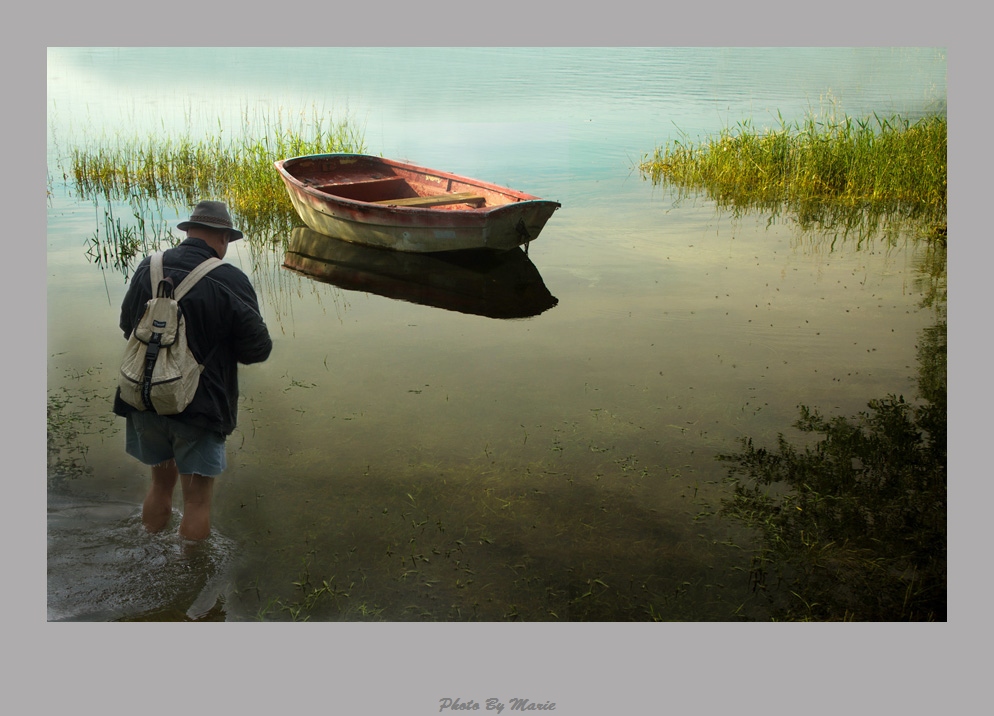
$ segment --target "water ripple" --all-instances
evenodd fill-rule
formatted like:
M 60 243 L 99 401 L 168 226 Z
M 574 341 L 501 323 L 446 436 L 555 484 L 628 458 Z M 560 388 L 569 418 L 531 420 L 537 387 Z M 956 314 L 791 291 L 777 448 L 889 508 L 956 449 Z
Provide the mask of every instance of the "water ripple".
M 216 619 L 223 616 L 224 595 L 235 546 L 233 542 L 216 531 L 203 544 L 181 539 L 176 532 L 180 515 L 175 512 L 169 527 L 157 534 L 147 534 L 141 522 L 140 505 L 94 499 L 50 495 L 48 510 L 48 621 L 177 620 Z

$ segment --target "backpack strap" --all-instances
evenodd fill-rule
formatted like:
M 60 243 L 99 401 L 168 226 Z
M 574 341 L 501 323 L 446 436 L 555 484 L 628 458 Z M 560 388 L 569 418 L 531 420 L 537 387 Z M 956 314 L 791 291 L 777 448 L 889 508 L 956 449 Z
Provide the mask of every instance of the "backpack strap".
M 152 254 L 150 262 L 150 277 L 152 289 L 152 296 L 155 298 L 159 284 L 163 279 L 163 251 Z
M 160 297 L 173 298 L 174 288 L 174 282 L 172 278 L 164 276 L 163 259 L 163 252 L 157 252 L 151 256 L 150 265 L 150 279 L 152 283 L 152 294 L 153 298 Z
M 178 301 L 206 274 L 223 263 L 219 258 L 211 257 L 200 264 L 191 271 L 175 289 L 172 297 Z M 163 252 L 159 251 L 151 255 L 150 264 L 150 276 L 153 297 L 157 295 L 158 286 L 164 277 L 163 260 Z
M 187 275 L 176 288 L 174 292 L 174 297 L 177 302 L 204 276 L 212 270 L 223 263 L 219 258 L 211 257 L 200 264 Z M 204 358 L 201 363 L 205 364 L 209 361 L 220 345 L 218 342 L 213 347 Z
M 201 263 L 190 272 L 173 291 L 172 298 L 178 302 L 202 277 L 223 263 L 219 258 L 211 257 Z M 150 275 L 152 283 L 153 297 L 156 295 L 157 287 L 164 277 L 163 264 L 163 251 L 152 254 L 150 264 Z M 217 349 L 217 343 L 204 359 L 203 363 L 207 362 Z
M 211 257 L 200 264 L 188 274 L 174 291 L 174 297 L 178 302 L 203 276 L 224 262 L 215 257 Z

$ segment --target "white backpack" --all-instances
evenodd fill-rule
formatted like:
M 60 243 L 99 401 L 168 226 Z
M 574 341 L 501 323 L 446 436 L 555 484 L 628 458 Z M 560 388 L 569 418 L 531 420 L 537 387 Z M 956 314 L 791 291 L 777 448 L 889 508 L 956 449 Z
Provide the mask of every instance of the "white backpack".
M 192 401 L 196 392 L 203 366 L 198 363 L 187 345 L 185 320 L 178 302 L 203 276 L 223 262 L 213 256 L 196 267 L 174 290 L 171 279 L 163 279 L 163 251 L 151 255 L 150 274 L 153 298 L 148 301 L 143 315 L 134 329 L 126 347 L 119 377 L 120 396 L 125 402 L 142 411 L 149 410 L 162 415 L 172 415 L 182 412 Z

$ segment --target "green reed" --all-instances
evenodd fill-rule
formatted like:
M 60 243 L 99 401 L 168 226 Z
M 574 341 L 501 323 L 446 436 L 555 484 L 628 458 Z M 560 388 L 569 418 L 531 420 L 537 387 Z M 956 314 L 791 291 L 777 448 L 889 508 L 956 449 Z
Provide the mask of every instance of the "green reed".
M 86 242 L 86 256 L 88 261 L 102 267 L 111 267 L 120 272 L 127 278 L 134 260 L 161 248 L 163 244 L 170 246 L 175 246 L 179 242 L 169 231 L 164 222 L 157 225 L 146 218 L 148 211 L 147 206 L 142 210 L 135 208 L 132 213 L 134 223 L 122 221 L 120 217 L 114 215 L 113 207 L 109 202 L 104 210 L 103 237 L 98 226 L 94 233 Z
M 811 117 L 792 125 L 781 118 L 778 128 L 761 131 L 746 121 L 698 143 L 674 140 L 641 161 L 638 169 L 655 184 L 666 184 L 676 189 L 679 197 L 705 190 L 721 208 L 737 211 L 756 209 L 777 211 L 787 208 L 805 228 L 819 225 L 847 229 L 878 224 L 881 220 L 896 218 L 924 221 L 929 228 L 945 225 L 947 198 L 947 119 L 943 116 L 929 116 L 913 122 L 898 116 L 887 118 Z
M 82 198 L 103 197 L 109 199 L 155 201 L 186 209 L 207 197 L 226 202 L 247 235 L 286 233 L 297 221 L 285 189 L 273 165 L 277 159 L 306 154 L 365 151 L 363 133 L 351 118 L 336 121 L 314 109 L 309 116 L 302 113 L 294 119 L 284 112 L 256 117 L 243 113 L 242 131 L 234 138 L 227 138 L 221 125 L 211 136 L 195 138 L 188 132 L 183 136 L 114 137 L 71 148 L 68 154 L 68 169 L 65 174 Z

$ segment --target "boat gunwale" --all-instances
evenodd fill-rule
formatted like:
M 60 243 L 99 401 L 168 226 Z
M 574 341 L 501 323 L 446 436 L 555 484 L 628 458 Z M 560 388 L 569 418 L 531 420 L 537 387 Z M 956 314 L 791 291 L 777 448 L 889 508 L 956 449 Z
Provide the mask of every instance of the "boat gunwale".
M 515 207 L 521 207 L 528 204 L 555 205 L 556 209 L 561 208 L 561 204 L 557 201 L 545 199 L 513 188 L 465 176 L 408 163 L 364 154 L 338 153 L 303 155 L 278 160 L 274 163 L 280 174 L 296 189 L 306 193 L 322 201 L 331 201 L 367 207 L 366 211 L 380 211 L 410 213 L 453 214 L 487 216 Z M 415 172 L 428 176 L 451 180 L 514 198 L 509 203 L 468 209 L 450 208 L 440 210 L 435 207 L 419 207 L 385 204 L 342 197 L 306 184 L 286 168 L 286 164 L 301 160 L 315 160 L 324 158 L 347 158 L 364 159 L 387 166 Z

